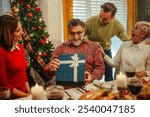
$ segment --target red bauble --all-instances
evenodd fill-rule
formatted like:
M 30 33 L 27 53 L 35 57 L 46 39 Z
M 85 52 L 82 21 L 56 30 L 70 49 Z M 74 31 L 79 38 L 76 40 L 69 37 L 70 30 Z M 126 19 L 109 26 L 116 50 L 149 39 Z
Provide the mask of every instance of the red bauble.
M 36 11 L 39 12 L 41 11 L 39 7 L 36 7 Z
M 26 6 L 27 9 L 31 9 L 31 7 L 29 4 L 27 5 Z
M 45 37 L 44 36 L 42 40 L 46 41 L 47 38 Z
M 40 26 L 38 26 L 38 30 L 41 30 L 43 28 Z
M 34 30 L 35 30 L 35 27 L 32 26 L 31 29 Z
M 47 55 L 44 51 L 42 54 L 43 57 L 46 57 Z
M 46 41 L 42 39 L 41 41 L 40 39 L 40 44 L 43 45 L 45 45 Z
M 19 5 L 22 5 L 23 4 L 22 0 L 20 0 L 19 3 Z
M 31 18 L 33 17 L 33 14 L 32 13 L 28 13 L 28 17 Z

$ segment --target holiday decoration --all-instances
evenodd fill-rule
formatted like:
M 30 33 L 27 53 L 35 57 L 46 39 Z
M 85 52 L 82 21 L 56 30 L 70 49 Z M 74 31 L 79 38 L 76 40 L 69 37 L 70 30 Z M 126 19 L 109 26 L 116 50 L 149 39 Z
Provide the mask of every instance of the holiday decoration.
M 39 12 L 40 12 L 40 8 L 38 7 L 36 7 L 36 11 Z
M 29 4 L 25 7 L 27 7 L 27 9 L 31 9 L 31 6 Z
M 15 17 L 18 17 L 21 21 L 24 32 L 23 39 L 24 37 L 24 44 L 26 49 L 30 55 L 30 67 L 34 69 L 40 76 L 46 83 L 51 78 L 47 78 L 44 73 L 44 69 L 45 65 L 49 62 L 50 59 L 54 48 L 52 43 L 48 39 L 49 35 L 47 31 L 46 30 L 46 26 L 44 21 L 42 17 L 42 12 L 40 8 L 37 3 L 37 0 L 12 0 L 10 1 L 11 5 L 12 7 L 13 5 L 12 13 L 15 14 Z
M 28 13 L 27 17 L 28 16 L 30 18 L 34 17 L 33 16 L 33 14 L 32 13 Z

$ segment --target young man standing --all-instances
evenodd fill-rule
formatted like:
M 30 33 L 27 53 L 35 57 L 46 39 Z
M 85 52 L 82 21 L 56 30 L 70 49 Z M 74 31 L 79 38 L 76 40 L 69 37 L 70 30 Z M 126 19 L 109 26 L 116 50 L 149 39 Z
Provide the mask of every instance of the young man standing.
M 115 17 L 115 15 L 117 11 L 117 9 L 115 5 L 109 2 L 105 3 L 106 4 L 101 5 L 101 7 L 99 15 L 95 16 L 92 16 L 86 20 L 85 25 L 86 23 L 86 32 L 87 38 L 93 41 L 95 41 L 99 43 L 102 47 L 107 55 L 112 58 L 111 47 L 111 42 L 112 44 L 111 38 L 115 36 L 116 36 L 122 40 L 122 41 L 126 41 L 131 39 L 130 38 L 127 34 L 124 28 L 121 24 Z M 105 81 L 109 81 L 113 80 L 112 69 L 106 62 L 105 64 Z

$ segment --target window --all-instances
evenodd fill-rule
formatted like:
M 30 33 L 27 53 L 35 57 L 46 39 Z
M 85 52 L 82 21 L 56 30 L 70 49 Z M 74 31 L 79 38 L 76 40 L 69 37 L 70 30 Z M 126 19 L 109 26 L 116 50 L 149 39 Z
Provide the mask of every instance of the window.
M 94 15 L 98 15 L 100 10 L 100 5 L 106 2 L 111 2 L 115 4 L 117 8 L 116 18 L 123 24 L 126 29 L 127 25 L 127 0 L 73 0 L 73 13 L 74 17 L 79 18 L 84 21 L 89 17 Z
M 1 0 L 0 3 L 0 10 L 1 8 L 0 12 L 1 10 L 1 15 L 6 14 L 10 9 L 10 7 L 9 0 Z
M 115 4 L 117 8 L 116 18 L 120 21 L 125 28 L 126 30 L 127 28 L 127 0 L 73 0 L 73 15 L 75 18 L 79 18 L 84 21 L 89 17 L 94 15 L 98 15 L 100 10 L 100 5 L 106 2 L 111 2 Z M 113 56 L 115 55 L 121 44 L 121 41 L 116 37 L 115 36 L 112 40 L 112 52 Z

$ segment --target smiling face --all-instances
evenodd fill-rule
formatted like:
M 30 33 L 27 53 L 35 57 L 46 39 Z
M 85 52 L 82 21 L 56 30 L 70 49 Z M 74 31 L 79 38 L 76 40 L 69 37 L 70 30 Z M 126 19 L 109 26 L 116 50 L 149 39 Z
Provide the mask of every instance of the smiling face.
M 149 32 L 150 26 L 146 24 L 144 23 L 146 22 L 137 22 L 133 28 L 132 31 L 132 41 L 136 44 L 140 43 L 141 42 L 146 39 L 149 34 Z
M 17 43 L 22 40 L 22 36 L 23 32 L 22 29 L 21 24 L 22 23 L 18 22 L 18 25 L 14 33 L 13 34 L 13 40 L 14 44 Z
M 99 17 L 99 21 L 102 26 L 104 26 L 108 24 L 109 24 L 109 23 L 114 17 L 114 15 L 113 17 L 111 12 L 104 12 L 102 8 L 100 11 Z
M 80 25 L 78 25 L 74 27 L 70 27 L 69 31 L 69 35 L 70 39 L 75 46 L 79 46 L 84 37 L 85 31 L 85 29 Z

